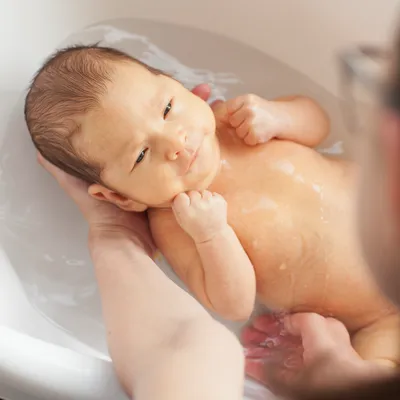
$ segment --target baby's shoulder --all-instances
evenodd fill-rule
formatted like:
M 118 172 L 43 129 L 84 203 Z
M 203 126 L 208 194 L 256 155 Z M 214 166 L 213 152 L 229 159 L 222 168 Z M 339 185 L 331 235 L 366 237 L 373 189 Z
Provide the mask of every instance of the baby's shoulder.
M 188 249 L 194 247 L 193 241 L 180 226 L 177 221 L 174 214 L 171 209 L 151 209 L 148 213 L 151 232 L 155 243 L 158 249 L 165 255 L 172 253 L 180 249 L 184 248 Z

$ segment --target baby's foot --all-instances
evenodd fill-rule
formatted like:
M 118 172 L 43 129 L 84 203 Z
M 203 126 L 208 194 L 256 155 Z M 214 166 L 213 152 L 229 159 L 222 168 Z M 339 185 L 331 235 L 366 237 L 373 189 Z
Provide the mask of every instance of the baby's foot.
M 294 377 L 301 368 L 303 363 L 302 355 L 303 349 L 300 339 L 286 333 L 283 326 L 283 314 L 267 314 L 256 318 L 251 325 L 245 328 L 242 333 L 242 343 L 244 347 L 246 360 L 246 373 L 252 378 L 269 386 L 273 384 L 272 380 L 288 381 L 292 375 Z

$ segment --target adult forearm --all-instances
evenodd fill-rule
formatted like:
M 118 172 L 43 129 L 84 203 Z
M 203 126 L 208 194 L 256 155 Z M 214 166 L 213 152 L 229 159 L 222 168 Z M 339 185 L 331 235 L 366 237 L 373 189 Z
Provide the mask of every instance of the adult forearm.
M 151 259 L 146 251 L 127 234 L 122 232 L 104 232 L 91 238 L 90 247 L 99 286 L 103 307 L 103 314 L 108 335 L 109 350 L 118 376 L 126 391 L 131 395 L 135 389 L 136 400 L 170 399 L 179 399 L 181 397 L 167 397 L 173 395 L 174 391 L 154 397 L 148 397 L 147 393 L 153 393 L 156 389 L 151 377 L 158 373 L 158 378 L 163 384 L 157 386 L 166 388 L 168 375 L 172 373 L 163 362 L 168 363 L 168 358 L 177 362 L 182 358 L 181 372 L 192 376 L 191 386 L 186 387 L 194 393 L 195 385 L 194 379 L 197 374 L 205 374 L 204 379 L 213 379 L 212 375 L 220 373 L 209 368 L 217 362 L 209 352 L 218 351 L 217 346 L 212 344 L 221 337 L 228 338 L 226 342 L 237 343 L 229 345 L 236 363 L 230 378 L 243 368 L 237 363 L 239 343 L 231 339 L 231 334 L 221 325 L 216 323 L 195 300 L 170 280 Z M 196 338 L 195 328 L 208 325 L 214 330 L 213 337 Z M 192 348 L 192 342 L 197 340 L 197 349 Z M 197 350 L 203 358 L 196 359 Z M 204 367 L 197 371 L 197 364 Z M 185 385 L 178 390 L 185 391 Z M 236 388 L 240 384 L 236 379 Z M 235 382 L 230 383 L 235 387 Z
M 243 351 L 236 337 L 220 325 L 211 320 L 198 319 L 185 326 L 179 333 L 180 339 L 179 346 L 174 346 L 158 353 L 156 358 L 149 363 L 135 382 L 135 394 L 139 400 L 205 400 L 238 400 L 243 398 L 244 368 L 244 360 Z

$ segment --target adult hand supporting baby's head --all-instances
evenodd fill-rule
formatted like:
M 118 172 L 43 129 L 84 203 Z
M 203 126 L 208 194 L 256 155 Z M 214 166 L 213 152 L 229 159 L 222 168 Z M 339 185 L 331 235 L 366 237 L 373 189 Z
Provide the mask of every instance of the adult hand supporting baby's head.
M 209 85 L 207 84 L 199 84 L 192 89 L 192 93 L 206 101 L 208 100 L 211 94 L 211 89 Z
M 198 85 L 192 89 L 192 93 L 206 101 L 208 100 L 211 94 L 211 89 L 209 85 L 207 84 L 200 84 Z M 210 104 L 211 107 L 214 111 L 223 101 L 221 100 L 215 100 L 214 102 Z
M 150 232 L 146 214 L 140 213 L 128 213 L 107 202 L 97 200 L 88 194 L 88 184 L 66 173 L 46 160 L 38 153 L 38 161 L 56 180 L 61 187 L 71 198 L 79 208 L 89 225 L 91 239 L 101 236 L 102 234 L 111 232 L 127 234 L 130 238 L 140 242 L 142 248 L 145 248 L 149 255 L 154 252 L 155 247 Z

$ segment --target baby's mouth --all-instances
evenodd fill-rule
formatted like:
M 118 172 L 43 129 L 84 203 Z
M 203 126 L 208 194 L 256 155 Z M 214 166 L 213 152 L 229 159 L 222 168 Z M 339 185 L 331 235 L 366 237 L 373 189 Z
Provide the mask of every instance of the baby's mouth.
M 199 156 L 199 153 L 201 153 L 203 145 L 204 145 L 204 137 L 200 138 L 197 138 L 201 140 L 196 140 L 195 142 L 191 144 L 191 148 L 187 148 L 186 150 L 186 154 L 188 157 L 186 166 L 184 170 L 184 175 L 189 174 L 191 171 L 193 166 L 196 162 Z
M 189 160 L 188 166 L 186 171 L 186 175 L 189 171 L 190 172 L 192 166 L 195 162 L 197 158 L 199 149 L 197 149 L 193 154 Z

